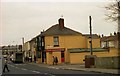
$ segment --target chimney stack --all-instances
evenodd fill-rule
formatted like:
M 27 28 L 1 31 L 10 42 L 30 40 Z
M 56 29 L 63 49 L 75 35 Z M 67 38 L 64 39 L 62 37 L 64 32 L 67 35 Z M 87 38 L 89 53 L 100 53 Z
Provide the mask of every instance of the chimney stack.
M 58 20 L 60 29 L 63 29 L 64 27 L 64 20 L 65 19 L 61 18 Z
M 103 33 L 102 36 L 103 37 L 104 37 Z
M 116 32 L 114 32 L 114 35 L 116 35 Z

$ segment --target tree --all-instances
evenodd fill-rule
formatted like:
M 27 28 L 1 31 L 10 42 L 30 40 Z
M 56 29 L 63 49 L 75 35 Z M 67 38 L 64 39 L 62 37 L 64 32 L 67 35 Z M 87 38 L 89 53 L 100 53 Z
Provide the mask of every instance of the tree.
M 115 0 L 115 2 L 111 4 L 109 4 L 106 8 L 105 6 L 106 10 L 110 11 L 109 12 L 107 15 L 106 13 L 107 19 L 108 20 L 116 21 L 118 24 L 118 34 L 117 32 L 118 40 L 118 49 L 120 49 L 120 0 Z
M 118 23 L 118 32 L 120 32 L 120 1 L 119 0 L 115 0 L 115 2 L 110 4 L 104 8 L 108 11 L 108 13 L 104 15 L 106 15 L 106 20 L 114 21 Z

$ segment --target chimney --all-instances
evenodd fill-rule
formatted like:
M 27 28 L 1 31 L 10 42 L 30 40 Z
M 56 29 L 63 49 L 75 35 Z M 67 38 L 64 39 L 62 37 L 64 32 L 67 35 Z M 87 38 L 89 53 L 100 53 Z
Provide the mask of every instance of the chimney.
M 112 33 L 110 33 L 110 36 L 112 36 Z
M 103 37 L 104 37 L 103 33 L 102 36 Z
M 64 27 L 64 20 L 65 19 L 61 18 L 58 20 L 60 29 L 63 29 Z
M 114 35 L 116 35 L 116 32 L 114 32 Z
M 43 31 L 42 30 L 40 34 L 42 34 L 44 32 L 44 28 Z

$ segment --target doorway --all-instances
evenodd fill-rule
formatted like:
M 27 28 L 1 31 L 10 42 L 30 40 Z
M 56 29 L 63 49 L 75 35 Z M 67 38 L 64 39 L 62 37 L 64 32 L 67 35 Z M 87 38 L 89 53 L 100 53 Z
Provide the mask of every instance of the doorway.
M 61 63 L 64 63 L 65 59 L 64 58 L 64 51 L 61 51 Z

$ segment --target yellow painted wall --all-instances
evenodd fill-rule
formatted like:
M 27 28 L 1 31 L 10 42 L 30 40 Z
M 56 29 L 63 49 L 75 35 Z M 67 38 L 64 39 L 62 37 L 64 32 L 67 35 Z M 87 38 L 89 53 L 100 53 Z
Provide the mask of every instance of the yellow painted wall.
M 69 63 L 70 62 L 70 58 L 69 53 L 67 50 L 67 49 L 72 48 L 86 48 L 87 47 L 86 43 L 87 45 L 86 41 L 86 38 L 80 35 L 81 36 L 60 36 L 60 47 L 66 48 L 65 51 L 65 62 Z
M 109 52 L 99 52 L 101 53 L 97 52 L 96 52 L 92 54 L 97 55 L 97 57 L 109 57 L 114 56 L 118 56 L 118 49 L 114 48 L 110 48 Z
M 84 63 L 83 58 L 84 60 L 85 55 L 89 55 L 89 53 L 85 52 L 87 53 L 70 53 L 70 64 L 83 64 Z
M 90 52 L 83 52 L 81 53 L 70 53 L 70 63 L 73 64 L 84 64 L 83 58 L 84 59 L 85 59 L 85 55 L 90 55 Z M 96 55 L 98 57 L 107 57 L 118 56 L 118 49 L 114 48 L 110 48 L 110 49 L 109 53 L 108 51 L 104 52 L 93 52 L 93 55 Z
M 86 42 L 86 38 L 82 36 L 60 36 L 60 45 L 61 47 L 70 48 L 86 48 L 87 47 Z
M 37 61 L 35 62 L 40 63 L 43 61 L 41 61 L 42 59 L 41 58 L 37 58 Z
M 59 36 L 59 47 L 53 47 L 54 45 L 53 40 L 53 36 L 45 36 L 45 47 L 46 49 L 57 48 L 86 48 L 87 47 L 87 43 L 85 42 L 87 42 L 85 37 L 80 35 L 79 36 L 75 36 L 74 35 L 70 36 Z
M 46 52 L 46 63 L 48 64 L 52 64 L 52 53 L 48 52 Z
M 84 52 L 86 53 L 72 53 L 70 54 L 67 50 L 67 49 L 74 48 L 89 48 L 90 46 L 89 41 L 90 40 L 85 37 L 86 36 L 78 35 L 74 36 L 76 35 L 74 35 L 70 35 L 72 36 L 59 36 L 59 47 L 54 47 L 53 37 L 55 36 L 46 36 L 45 39 L 45 49 L 52 49 L 61 48 L 65 48 L 65 62 L 69 63 L 69 62 L 74 64 L 75 63 L 84 63 L 84 61 L 83 60 L 85 55 L 89 55 L 91 53 Z M 53 54 L 51 55 L 47 53 L 47 63 L 52 64 L 51 61 L 52 61 L 51 58 L 52 60 L 52 55 L 53 55 L 58 56 L 60 61 L 59 63 L 61 63 L 61 53 L 54 53 L 56 52 L 52 53 Z M 100 39 L 94 39 L 92 40 L 93 48 L 100 48 Z M 100 53 L 96 52 L 95 54 L 99 56 L 106 55 L 105 51 L 104 53 L 102 53 L 104 52 Z
M 45 36 L 45 49 L 53 48 L 53 37 L 51 36 Z
M 53 62 L 53 56 L 58 58 L 58 64 L 61 63 L 61 52 L 49 52 L 45 53 L 48 54 L 46 56 L 47 64 L 51 64 L 52 66 Z
M 67 49 L 66 47 L 65 54 L 65 62 L 68 63 L 70 62 L 70 54 L 67 50 Z
M 75 35 L 77 36 L 73 35 L 71 36 L 59 36 L 59 47 L 54 47 L 53 36 L 45 36 L 45 49 L 52 49 L 61 48 L 65 48 L 65 62 L 70 62 L 69 51 L 68 53 L 67 49 L 72 48 L 87 48 L 87 44 L 86 37 L 85 37 L 81 35 Z M 49 63 L 49 59 L 47 59 L 48 61 L 47 62 Z M 49 56 L 47 53 L 48 57 L 49 58 Z M 60 53 L 60 55 L 61 55 L 61 54 Z
M 100 38 L 98 39 L 92 39 L 92 48 L 100 48 Z M 90 39 L 87 39 L 87 45 L 89 49 L 90 47 L 90 42 L 89 44 Z
M 58 58 L 58 64 L 61 63 L 61 52 L 53 52 L 52 54 L 53 56 Z

